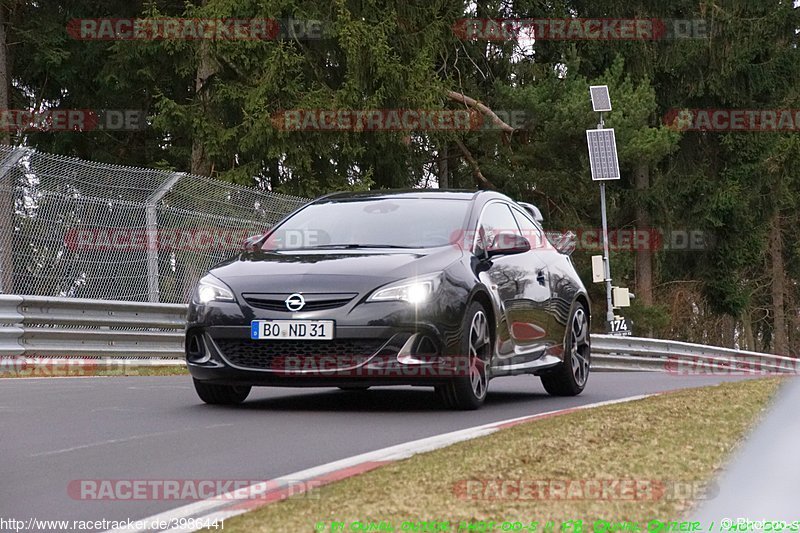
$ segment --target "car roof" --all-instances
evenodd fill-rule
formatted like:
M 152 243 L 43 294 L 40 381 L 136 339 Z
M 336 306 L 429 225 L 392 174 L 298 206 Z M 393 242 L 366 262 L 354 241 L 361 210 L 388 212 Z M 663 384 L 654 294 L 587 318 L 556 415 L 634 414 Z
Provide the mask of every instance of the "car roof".
M 401 198 L 416 198 L 465 200 L 469 201 L 474 199 L 478 196 L 491 195 L 500 198 L 509 199 L 502 194 L 492 191 L 482 191 L 451 189 L 384 189 L 379 190 L 352 192 L 339 192 L 333 193 L 320 197 L 315 201 L 330 201 L 358 199 Z

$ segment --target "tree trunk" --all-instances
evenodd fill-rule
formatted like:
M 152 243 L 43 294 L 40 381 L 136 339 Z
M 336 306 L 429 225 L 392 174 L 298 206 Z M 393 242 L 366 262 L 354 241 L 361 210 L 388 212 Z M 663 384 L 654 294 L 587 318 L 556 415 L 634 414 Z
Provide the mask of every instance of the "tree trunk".
M 280 161 L 276 158 L 268 161 L 268 187 L 271 192 L 275 192 L 277 190 L 280 183 Z
M 449 159 L 448 161 L 449 152 L 447 143 L 443 143 L 439 153 L 438 172 L 438 185 L 440 189 L 445 189 L 449 188 Z
M 783 254 L 782 231 L 780 213 L 777 209 L 771 221 L 770 234 L 770 252 L 772 268 L 772 288 L 773 320 L 773 350 L 777 355 L 788 355 L 788 340 L 786 322 L 784 296 L 786 289 L 785 272 Z
M 198 59 L 198 64 L 195 84 L 196 100 L 202 110 L 202 120 L 206 120 L 209 112 L 211 93 L 211 79 L 217 71 L 217 66 L 211 55 L 210 40 L 202 39 L 199 44 Z M 209 176 L 212 170 L 212 164 L 205 147 L 203 136 L 199 131 L 194 131 L 192 148 L 190 173 L 195 174 Z
M 651 235 L 650 218 L 646 206 L 642 205 L 641 200 L 643 193 L 649 189 L 649 167 L 644 163 L 635 170 L 635 187 L 639 196 L 635 211 L 636 220 L 637 236 L 644 234 L 648 237 L 645 243 L 637 239 L 633 242 L 637 243 L 636 248 L 635 268 L 636 274 L 636 298 L 643 306 L 653 306 L 653 253 L 650 248 L 653 242 Z
M 14 171 L 9 171 L 0 176 L 0 293 L 13 293 L 13 283 L 13 241 L 12 230 L 14 223 Z M 0 5 L 0 109 L 5 110 L 9 109 L 9 62 L 7 44 L 6 24 L 7 20 L 5 5 Z M 8 131 L 2 130 L 0 134 L 0 144 L 10 145 L 10 136 Z
M 755 346 L 751 314 L 748 308 L 742 314 L 743 341 L 741 348 L 745 350 L 753 351 L 757 351 Z
M 796 344 L 797 338 L 797 324 L 796 310 L 791 293 L 793 291 L 788 288 L 784 298 L 785 319 L 787 332 L 786 345 L 787 350 L 784 354 L 790 357 L 797 353 L 797 348 Z M 787 273 L 788 281 L 790 285 L 793 283 L 791 275 Z

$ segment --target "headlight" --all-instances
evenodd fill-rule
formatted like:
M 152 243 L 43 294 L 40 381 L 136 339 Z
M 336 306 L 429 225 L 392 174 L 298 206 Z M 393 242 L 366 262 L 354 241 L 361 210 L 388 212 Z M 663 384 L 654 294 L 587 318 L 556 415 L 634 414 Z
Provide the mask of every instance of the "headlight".
M 382 301 L 406 301 L 414 304 L 418 304 L 428 300 L 438 287 L 441 278 L 441 274 L 437 274 L 433 275 L 404 280 L 390 284 L 382 288 L 377 290 L 368 298 L 367 302 Z
M 209 274 L 199 280 L 195 293 L 194 298 L 195 303 L 204 305 L 214 301 L 222 301 L 231 302 L 235 301 L 232 291 L 221 281 L 213 276 Z

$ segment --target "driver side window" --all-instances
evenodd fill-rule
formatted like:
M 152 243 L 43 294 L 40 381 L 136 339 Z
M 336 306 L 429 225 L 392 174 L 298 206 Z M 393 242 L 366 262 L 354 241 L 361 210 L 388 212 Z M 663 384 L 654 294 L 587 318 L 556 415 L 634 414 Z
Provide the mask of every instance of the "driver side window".
M 484 210 L 478 225 L 475 244 L 475 252 L 476 254 L 490 248 L 499 233 L 521 235 L 516 222 L 507 204 L 500 202 L 495 202 L 488 205 Z

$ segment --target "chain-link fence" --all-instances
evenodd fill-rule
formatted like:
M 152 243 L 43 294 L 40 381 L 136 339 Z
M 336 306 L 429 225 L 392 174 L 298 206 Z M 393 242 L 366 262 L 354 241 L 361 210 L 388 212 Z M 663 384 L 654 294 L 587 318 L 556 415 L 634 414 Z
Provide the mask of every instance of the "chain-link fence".
M 104 164 L 44 153 L 29 148 L 0 146 L 0 289 L 5 293 L 140 301 L 185 302 L 194 283 L 208 267 L 234 254 L 247 236 L 260 233 L 308 200 L 253 189 L 195 175 Z

